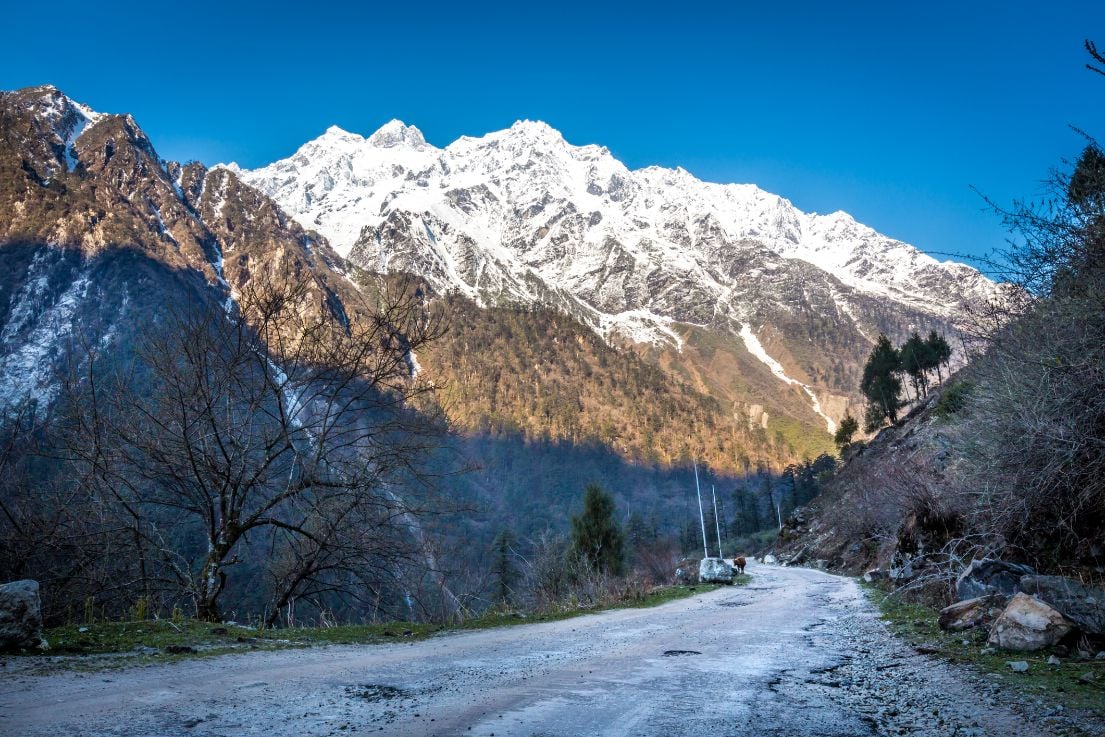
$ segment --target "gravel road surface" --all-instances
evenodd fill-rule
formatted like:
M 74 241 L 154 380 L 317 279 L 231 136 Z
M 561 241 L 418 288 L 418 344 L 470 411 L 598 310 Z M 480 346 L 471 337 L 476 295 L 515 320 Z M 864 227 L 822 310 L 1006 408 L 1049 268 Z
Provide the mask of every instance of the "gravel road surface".
M 0 674 L 0 735 L 60 736 L 371 735 L 561 736 L 591 735 L 851 737 L 859 735 L 900 735 L 1032 737 L 1059 733 L 965 672 L 925 656 L 891 638 L 853 581 L 809 569 L 752 566 L 750 586 L 720 590 L 649 609 L 612 611 L 563 621 L 442 635 L 418 642 L 240 654 L 96 673 L 64 673 L 42 676 Z

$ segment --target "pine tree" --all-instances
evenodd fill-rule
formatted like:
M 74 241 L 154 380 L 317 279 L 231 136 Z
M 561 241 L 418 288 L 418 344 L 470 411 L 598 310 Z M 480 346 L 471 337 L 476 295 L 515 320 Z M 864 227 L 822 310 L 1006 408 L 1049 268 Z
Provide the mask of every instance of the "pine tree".
M 615 506 L 613 498 L 598 485 L 592 484 L 586 488 L 584 499 L 584 507 L 582 515 L 572 517 L 572 538 L 570 555 L 596 571 L 605 573 L 620 574 L 624 566 L 624 537 L 614 517 Z
M 850 445 L 855 434 L 859 429 L 859 422 L 849 413 L 842 419 L 834 436 L 834 441 L 841 452 L 849 445 Z
M 897 422 L 898 412 L 903 405 L 900 395 L 902 388 L 898 373 L 901 369 L 901 357 L 886 335 L 880 335 L 864 368 L 861 384 L 861 390 L 868 401 L 865 423 L 868 431 L 874 431 L 888 420 L 892 423 Z
M 1078 206 L 1095 205 L 1101 210 L 1101 201 L 1105 194 L 1105 155 L 1096 143 L 1091 143 L 1084 150 L 1077 163 L 1069 181 L 1067 194 L 1069 203 Z
M 927 342 L 920 337 L 919 333 L 913 332 L 906 342 L 899 348 L 899 357 L 902 368 L 910 378 L 914 389 L 914 395 L 919 399 L 927 396 L 928 389 L 926 372 L 937 363 L 931 348 Z
M 952 351 L 951 347 L 943 335 L 938 334 L 934 329 L 929 335 L 925 342 L 928 349 L 928 353 L 931 363 L 930 368 L 935 368 L 938 375 L 938 379 L 942 384 L 943 380 L 941 369 L 941 365 L 947 365 L 952 355 Z

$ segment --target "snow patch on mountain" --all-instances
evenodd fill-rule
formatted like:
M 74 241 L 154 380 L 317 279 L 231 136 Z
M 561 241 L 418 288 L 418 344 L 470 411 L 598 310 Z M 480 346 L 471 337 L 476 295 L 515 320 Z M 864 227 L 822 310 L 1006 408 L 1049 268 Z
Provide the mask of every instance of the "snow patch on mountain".
M 775 376 L 785 383 L 800 387 L 810 400 L 813 411 L 824 419 L 829 433 L 836 433 L 837 423 L 823 411 L 820 401 L 815 392 L 810 386 L 787 375 L 783 366 L 774 358 L 767 353 L 762 344 L 749 325 L 743 324 L 739 333 L 748 351 L 755 357 L 767 366 Z
M 65 154 L 68 172 L 74 169 L 78 163 L 76 154 L 75 145 L 82 134 L 106 116 L 96 112 L 84 105 L 70 101 L 77 114 L 77 119 L 65 137 Z
M 74 320 L 91 284 L 88 274 L 80 273 L 52 304 L 46 305 L 36 315 L 21 315 L 9 321 L 0 339 L 5 349 L 0 355 L 0 408 L 7 409 L 28 398 L 44 406 L 52 403 L 59 390 L 53 358 L 61 342 L 72 334 Z M 20 293 L 18 305 L 39 304 L 46 298 L 48 284 L 46 275 L 38 274 L 29 279 L 26 286 Z
M 615 337 L 625 338 L 635 343 L 674 347 L 678 352 L 682 352 L 683 341 L 673 328 L 674 320 L 655 314 L 648 310 L 632 310 L 613 315 L 599 314 L 598 323 L 600 334 L 609 341 Z

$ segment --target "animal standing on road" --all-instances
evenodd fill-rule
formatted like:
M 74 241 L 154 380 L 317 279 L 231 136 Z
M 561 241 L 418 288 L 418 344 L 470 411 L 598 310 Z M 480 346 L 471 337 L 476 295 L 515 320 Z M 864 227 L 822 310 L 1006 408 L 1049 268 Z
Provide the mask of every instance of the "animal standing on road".
M 743 575 L 746 563 L 746 560 L 744 556 L 734 558 L 733 565 L 736 569 L 739 574 Z

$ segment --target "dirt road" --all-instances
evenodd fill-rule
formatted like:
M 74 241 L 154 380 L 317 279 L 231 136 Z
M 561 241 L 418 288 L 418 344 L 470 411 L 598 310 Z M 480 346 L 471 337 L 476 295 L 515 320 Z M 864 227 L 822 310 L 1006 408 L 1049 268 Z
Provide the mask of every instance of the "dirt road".
M 558 622 L 445 635 L 413 643 L 252 653 L 100 673 L 0 677 L 0 735 L 96 735 L 450 735 L 541 736 L 564 735 L 759 735 L 837 737 L 864 735 L 983 735 L 1027 737 L 1052 733 L 999 702 L 983 684 L 890 638 L 853 581 L 810 570 L 755 565 L 751 586 L 717 591 L 651 609 L 614 611 Z

